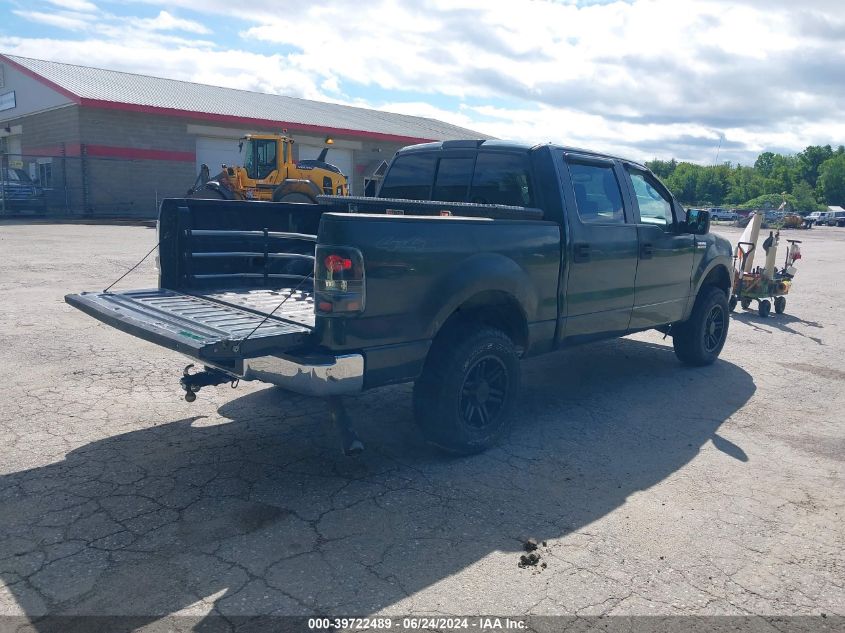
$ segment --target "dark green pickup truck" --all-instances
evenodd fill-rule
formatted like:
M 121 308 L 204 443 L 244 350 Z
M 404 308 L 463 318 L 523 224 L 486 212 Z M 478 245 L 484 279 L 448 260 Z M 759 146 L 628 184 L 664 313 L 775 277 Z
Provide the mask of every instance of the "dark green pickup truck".
M 377 198 L 323 198 L 319 205 L 205 200 L 164 200 L 159 219 L 160 285 L 153 289 L 67 295 L 68 303 L 117 328 L 187 355 L 206 369 L 181 378 L 189 401 L 201 387 L 238 379 L 263 381 L 297 392 L 329 397 L 345 432 L 347 451 L 358 445 L 339 408 L 338 397 L 389 384 L 414 381 L 414 413 L 427 439 L 451 451 L 469 453 L 483 450 L 498 439 L 510 418 L 520 383 L 520 358 L 586 342 L 654 328 L 671 335 L 679 360 L 700 366 L 714 362 L 727 339 L 732 248 L 727 241 L 709 233 L 708 214 L 688 215 L 666 189 L 644 166 L 619 158 L 551 145 L 530 146 L 498 141 L 455 141 L 412 146 L 399 151 L 389 166 Z

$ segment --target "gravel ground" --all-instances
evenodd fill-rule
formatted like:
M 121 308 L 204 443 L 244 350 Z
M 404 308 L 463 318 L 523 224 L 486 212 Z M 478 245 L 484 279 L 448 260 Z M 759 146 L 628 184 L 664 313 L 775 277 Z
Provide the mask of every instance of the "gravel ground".
M 424 444 L 412 421 L 409 386 L 381 389 L 349 400 L 349 410 L 368 449 L 359 459 L 342 457 L 323 402 L 255 384 L 205 389 L 194 404 L 183 402 L 177 381 L 186 359 L 121 333 L 65 305 L 62 294 L 105 287 L 152 246 L 155 232 L 145 227 L 7 223 L 0 224 L 0 363 L 7 369 L 0 423 L 0 614 L 38 617 L 47 614 L 134 615 L 142 625 L 163 615 L 352 614 L 788 615 L 845 613 L 845 488 L 843 484 L 845 339 L 840 332 L 845 295 L 836 281 L 844 270 L 845 229 L 820 227 L 798 233 L 805 256 L 785 315 L 760 319 L 755 312 L 735 313 L 722 359 L 707 369 L 682 368 L 663 336 L 650 332 L 526 361 L 520 417 L 502 446 L 474 458 L 450 459 Z M 154 268 L 146 264 L 121 284 L 122 288 L 155 286 Z M 538 565 L 520 564 L 525 538 L 537 539 Z M 740 231 L 716 226 L 717 232 L 736 240 Z

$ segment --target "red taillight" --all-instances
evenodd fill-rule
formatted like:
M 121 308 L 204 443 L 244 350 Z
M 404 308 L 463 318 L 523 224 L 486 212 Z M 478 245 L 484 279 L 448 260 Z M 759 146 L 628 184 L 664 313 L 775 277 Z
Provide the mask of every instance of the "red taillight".
M 363 256 L 359 250 L 347 246 L 317 245 L 315 252 L 314 286 L 315 296 L 315 311 L 325 316 L 344 316 L 363 312 L 365 300 L 365 276 Z
M 324 265 L 327 271 L 332 272 L 340 272 L 344 270 L 348 270 L 352 268 L 352 260 L 335 254 L 332 254 L 325 257 L 324 261 Z

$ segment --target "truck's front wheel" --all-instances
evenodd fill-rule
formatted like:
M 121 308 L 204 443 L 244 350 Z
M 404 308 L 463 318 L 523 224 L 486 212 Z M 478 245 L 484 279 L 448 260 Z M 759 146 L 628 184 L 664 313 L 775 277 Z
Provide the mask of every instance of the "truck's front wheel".
M 713 363 L 719 355 L 724 345 L 727 336 L 729 324 L 729 308 L 726 293 L 718 287 L 710 286 L 702 289 L 697 298 L 691 315 L 688 320 L 673 327 L 673 345 L 677 358 L 688 365 L 701 366 Z
M 497 442 L 506 429 L 510 420 L 520 382 L 520 363 L 514 343 L 502 331 L 491 328 L 471 329 L 467 327 L 456 327 L 438 337 L 434 342 L 422 374 L 415 384 L 413 401 L 415 417 L 428 441 L 450 452 L 467 455 L 482 452 Z

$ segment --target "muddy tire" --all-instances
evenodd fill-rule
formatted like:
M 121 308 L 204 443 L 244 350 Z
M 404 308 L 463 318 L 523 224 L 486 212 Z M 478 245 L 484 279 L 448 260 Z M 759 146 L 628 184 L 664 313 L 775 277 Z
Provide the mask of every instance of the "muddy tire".
M 737 296 L 735 295 L 731 295 L 731 296 L 728 303 L 729 310 L 730 312 L 734 312 L 738 302 Z
M 786 302 L 786 298 L 782 296 L 774 297 L 774 309 L 776 314 L 782 314 L 785 312 Z
M 430 351 L 422 374 L 415 383 L 413 397 L 415 419 L 426 439 L 442 449 L 455 454 L 468 455 L 480 453 L 495 444 L 506 430 L 511 420 L 520 381 L 520 364 L 517 350 L 510 338 L 500 330 L 481 326 L 461 325 L 452 327 L 438 335 Z
M 712 364 L 718 357 L 724 345 L 727 335 L 730 321 L 728 299 L 725 292 L 713 285 L 702 288 L 695 302 L 690 318 L 685 322 L 677 324 L 674 328 L 673 344 L 676 357 L 687 365 L 700 366 Z
M 767 318 L 771 311 L 771 303 L 768 299 L 764 299 L 759 301 L 758 308 L 758 313 L 761 318 Z
M 743 309 L 748 309 L 751 304 L 751 299 L 745 298 L 740 299 L 740 304 Z

